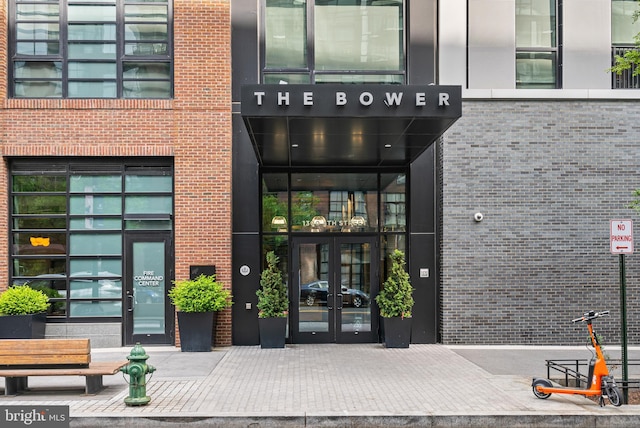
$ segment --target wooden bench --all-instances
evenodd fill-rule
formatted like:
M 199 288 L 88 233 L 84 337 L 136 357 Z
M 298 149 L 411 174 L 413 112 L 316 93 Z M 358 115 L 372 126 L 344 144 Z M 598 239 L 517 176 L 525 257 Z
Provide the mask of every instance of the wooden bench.
M 107 362 L 91 362 L 90 339 L 1 339 L 0 344 L 0 377 L 5 377 L 5 395 L 15 395 L 28 389 L 28 376 L 85 376 L 85 394 L 94 394 L 103 388 L 103 375 L 113 375 L 129 361 Z

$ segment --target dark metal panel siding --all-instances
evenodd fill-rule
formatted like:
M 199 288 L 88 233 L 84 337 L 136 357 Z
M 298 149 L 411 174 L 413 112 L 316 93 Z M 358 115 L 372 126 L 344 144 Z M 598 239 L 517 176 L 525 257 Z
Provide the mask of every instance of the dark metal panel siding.
M 239 103 L 240 97 L 240 89 L 242 85 L 247 84 L 259 83 L 258 68 L 259 48 L 258 37 L 258 1 L 254 0 L 233 0 L 231 3 L 232 38 L 231 42 L 232 46 L 232 100 Z
M 232 171 L 232 183 L 233 195 L 232 199 L 233 213 L 233 233 L 248 232 L 259 233 L 260 219 L 259 176 L 256 156 L 240 114 L 233 114 L 233 128 L 234 136 L 233 140 Z
M 410 205 L 410 220 L 411 224 L 410 231 L 413 233 L 435 233 L 435 176 L 434 172 L 435 164 L 435 142 L 427 149 L 411 164 L 410 195 L 409 203 Z
M 437 0 L 410 0 L 407 9 L 407 29 L 408 33 L 407 42 L 407 84 L 423 84 L 436 83 L 437 21 Z
M 232 291 L 234 303 L 232 307 L 232 341 L 234 345 L 259 345 L 259 340 L 257 300 L 256 292 L 259 286 L 261 265 L 260 264 L 260 252 L 256 250 L 260 247 L 260 238 L 258 234 L 234 234 L 232 243 L 233 271 L 232 281 L 233 287 Z M 250 270 L 249 275 L 242 275 L 241 266 L 247 266 Z M 247 304 L 250 304 L 250 309 L 247 309 Z
M 435 234 L 410 234 L 409 270 L 414 292 L 414 298 L 415 302 L 412 314 L 413 318 L 412 325 L 412 343 L 437 343 L 438 335 L 438 293 L 436 277 L 435 244 Z M 420 278 L 420 268 L 429 270 L 429 276 Z

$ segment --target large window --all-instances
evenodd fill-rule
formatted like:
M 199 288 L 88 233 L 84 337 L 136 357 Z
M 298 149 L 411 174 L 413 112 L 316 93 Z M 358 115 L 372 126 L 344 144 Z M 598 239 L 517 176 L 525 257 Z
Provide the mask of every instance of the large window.
M 12 0 L 12 17 L 10 38 L 10 95 L 17 98 L 170 98 L 172 94 L 172 25 L 170 0 Z
M 612 0 L 612 33 L 611 37 L 612 41 L 612 66 L 616 56 L 623 56 L 626 52 L 636 49 L 635 42 L 635 37 L 640 31 L 640 20 L 635 20 L 633 16 L 635 12 L 639 10 L 640 6 L 637 0 Z M 634 75 L 636 67 L 634 64 L 630 69 L 625 71 L 621 74 L 612 73 L 612 89 L 620 88 L 624 89 L 631 88 L 640 88 L 640 77 Z
M 52 304 L 49 316 L 52 320 L 66 320 L 90 317 L 119 319 L 122 315 L 123 283 L 123 233 L 141 230 L 172 230 L 173 196 L 172 169 L 169 162 L 150 165 L 129 164 L 118 161 L 50 161 L 44 162 L 14 161 L 11 166 L 11 279 L 13 284 L 25 284 L 44 291 L 50 296 Z
M 402 0 L 265 0 L 264 19 L 263 82 L 269 83 L 404 83 L 405 58 L 404 53 L 404 5 Z
M 558 13 L 560 9 L 559 0 L 516 0 L 516 88 L 561 88 L 561 82 L 559 40 L 558 21 Z

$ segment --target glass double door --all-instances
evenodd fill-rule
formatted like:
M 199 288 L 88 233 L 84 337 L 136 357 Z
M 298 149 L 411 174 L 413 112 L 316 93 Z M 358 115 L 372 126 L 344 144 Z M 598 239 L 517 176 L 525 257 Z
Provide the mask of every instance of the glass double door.
M 136 343 L 147 344 L 173 344 L 174 317 L 167 294 L 171 284 L 171 240 L 170 233 L 156 232 L 154 233 L 128 234 L 125 238 L 125 253 L 126 257 L 125 278 L 125 295 L 124 322 L 125 344 L 132 345 Z
M 377 241 L 375 237 L 351 237 L 297 237 L 292 240 L 292 277 L 290 295 L 292 296 L 291 333 L 293 343 L 328 343 L 332 342 L 345 343 L 378 342 L 378 320 L 376 307 L 373 298 L 378 292 Z

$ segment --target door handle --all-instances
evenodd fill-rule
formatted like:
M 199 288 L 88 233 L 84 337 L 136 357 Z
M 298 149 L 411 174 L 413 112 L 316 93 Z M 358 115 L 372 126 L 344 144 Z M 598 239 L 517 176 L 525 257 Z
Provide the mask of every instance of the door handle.
M 327 309 L 329 310 L 333 310 L 333 294 L 329 293 L 327 295 Z
M 341 310 L 343 307 L 343 294 L 339 294 L 341 293 L 337 294 L 337 301 L 338 305 L 336 309 L 339 310 Z
M 129 300 L 128 299 L 127 311 L 129 312 L 133 312 L 134 302 L 133 296 L 132 294 L 128 294 L 127 297 Z

